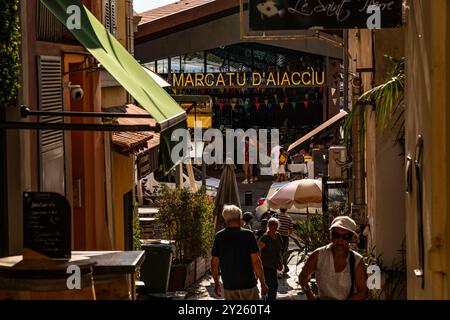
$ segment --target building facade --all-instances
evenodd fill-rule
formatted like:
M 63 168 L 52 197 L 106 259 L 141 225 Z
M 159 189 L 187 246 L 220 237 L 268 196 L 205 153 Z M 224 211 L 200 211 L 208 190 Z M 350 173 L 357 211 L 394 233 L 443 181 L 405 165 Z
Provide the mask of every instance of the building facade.
M 148 133 L 136 136 L 132 134 L 125 135 L 99 130 L 35 130 L 23 129 L 23 122 L 34 124 L 41 123 L 51 123 L 66 126 L 76 125 L 100 127 L 105 124 L 103 117 L 65 116 L 29 116 L 25 121 L 21 116 L 21 108 L 6 108 L 5 122 L 19 122 L 20 127 L 6 130 L 6 163 L 3 169 L 7 202 L 7 209 L 2 214 L 6 223 L 4 239 L 8 239 L 2 254 L 7 255 L 20 254 L 23 246 L 22 192 L 55 192 L 65 196 L 72 209 L 72 250 L 123 250 L 132 248 L 132 223 L 135 200 L 134 187 L 136 183 L 135 163 L 137 155 L 159 145 L 152 140 L 156 135 Z M 19 105 L 27 106 L 32 111 L 97 113 L 108 112 L 108 108 L 121 106 L 120 112 L 127 113 L 127 106 L 131 100 L 128 93 L 117 82 L 113 82 L 105 69 L 99 67 L 98 62 L 64 24 L 40 0 L 20 1 L 20 20 L 22 36 Z M 81 2 L 105 28 L 126 48 L 133 50 L 134 28 L 138 21 L 132 11 L 132 0 L 109 0 L 97 1 L 87 0 Z M 147 125 L 154 126 L 156 121 L 149 119 L 143 122 Z M 124 121 L 128 125 L 144 123 L 137 121 Z M 136 107 L 141 112 L 148 117 L 148 112 Z M 62 1 L 62 5 L 70 5 L 71 1 Z
M 186 4 L 176 3 L 144 13 L 136 35 L 136 57 L 150 69 L 165 77 L 171 85 L 172 93 L 178 95 L 207 95 L 212 97 L 213 128 L 228 128 L 277 128 L 281 129 L 281 144 L 288 144 L 305 134 L 318 125 L 337 114 L 343 106 L 341 82 L 343 50 L 315 39 L 293 41 L 271 40 L 242 40 L 240 32 L 239 1 L 196 1 Z
M 407 82 L 404 89 L 405 103 L 404 115 L 399 118 L 404 127 L 404 150 L 394 143 L 399 128 L 394 126 L 398 115 L 393 115 L 390 126 L 381 134 L 376 122 L 376 109 L 367 108 L 365 118 L 365 141 L 362 149 L 353 142 L 354 158 L 360 161 L 357 169 L 354 165 L 354 176 L 361 177 L 355 183 L 355 196 L 365 207 L 369 227 L 366 231 L 370 239 L 369 245 L 376 246 L 376 255 L 380 254 L 386 268 L 399 271 L 399 280 L 405 283 L 404 294 L 392 298 L 425 299 L 449 299 L 449 259 L 450 255 L 448 243 L 449 191 L 448 149 L 449 141 L 449 114 L 447 108 L 449 97 L 449 65 L 447 59 L 449 52 L 449 21 L 450 7 L 446 1 L 429 1 L 411 0 L 404 7 L 404 24 L 403 29 L 374 31 L 364 30 L 349 30 L 349 49 L 352 57 L 358 57 L 350 63 L 353 72 L 366 70 L 360 74 L 363 92 L 385 81 L 386 73 L 392 65 L 381 58 L 385 53 L 397 58 L 405 57 Z M 354 141 L 358 141 L 359 122 L 354 122 Z

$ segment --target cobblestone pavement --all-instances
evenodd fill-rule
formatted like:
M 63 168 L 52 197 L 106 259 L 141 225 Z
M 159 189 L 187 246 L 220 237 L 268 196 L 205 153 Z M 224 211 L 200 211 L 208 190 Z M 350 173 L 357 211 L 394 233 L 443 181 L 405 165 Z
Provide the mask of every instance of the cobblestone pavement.
M 301 265 L 296 266 L 296 260 L 294 257 L 289 266 L 289 271 L 287 276 L 281 279 L 278 279 L 278 289 L 277 300 L 306 300 L 306 296 L 302 292 L 297 282 L 298 280 L 298 276 L 301 270 Z M 217 297 L 214 292 L 214 282 L 211 275 L 206 275 L 187 290 L 186 300 L 223 300 L 223 297 Z

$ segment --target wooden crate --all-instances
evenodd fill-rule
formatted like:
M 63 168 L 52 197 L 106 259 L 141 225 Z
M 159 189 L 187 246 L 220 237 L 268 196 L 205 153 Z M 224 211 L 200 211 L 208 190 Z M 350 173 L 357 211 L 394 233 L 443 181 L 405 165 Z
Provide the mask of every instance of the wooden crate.
M 185 289 L 186 289 L 190 286 L 196 282 L 196 273 L 195 260 L 194 260 L 188 264 L 187 267 L 186 272 Z
M 196 281 L 197 281 L 203 277 L 205 275 L 206 275 L 210 268 L 211 259 L 210 255 L 209 257 L 201 257 L 196 259 Z

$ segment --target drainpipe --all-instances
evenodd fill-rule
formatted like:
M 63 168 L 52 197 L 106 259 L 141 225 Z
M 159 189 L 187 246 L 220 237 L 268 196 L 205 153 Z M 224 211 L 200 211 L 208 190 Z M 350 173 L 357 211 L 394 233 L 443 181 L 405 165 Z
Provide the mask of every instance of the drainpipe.
M 349 76 L 349 63 L 348 56 L 346 52 L 348 49 L 349 44 L 348 35 L 348 30 L 344 29 L 343 31 L 344 43 L 343 51 L 344 71 L 344 110 L 348 112 L 349 112 L 349 105 L 348 107 L 349 101 L 348 97 L 349 95 L 349 80 L 348 82 Z

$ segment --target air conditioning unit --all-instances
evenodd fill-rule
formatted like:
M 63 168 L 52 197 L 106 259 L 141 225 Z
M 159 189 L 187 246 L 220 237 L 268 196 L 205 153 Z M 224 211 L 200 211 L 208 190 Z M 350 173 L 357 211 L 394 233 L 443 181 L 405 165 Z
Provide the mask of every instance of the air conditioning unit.
M 330 180 L 343 180 L 347 179 L 347 170 L 345 167 L 347 163 L 347 148 L 344 146 L 331 146 L 328 151 L 328 175 Z

